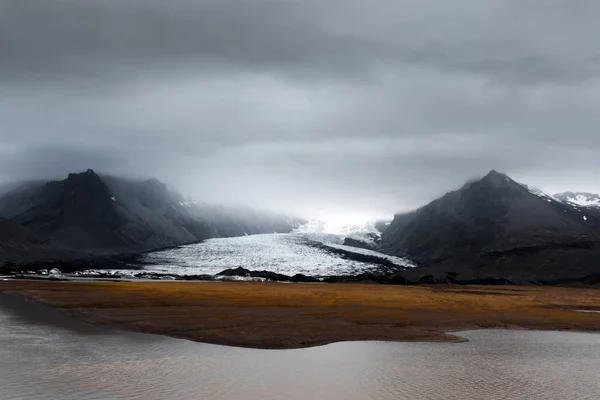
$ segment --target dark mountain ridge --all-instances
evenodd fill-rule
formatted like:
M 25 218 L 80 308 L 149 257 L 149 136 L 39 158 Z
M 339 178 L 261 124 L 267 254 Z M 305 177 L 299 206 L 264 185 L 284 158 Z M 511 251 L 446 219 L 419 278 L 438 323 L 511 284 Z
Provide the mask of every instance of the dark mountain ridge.
M 156 179 L 137 181 L 98 175 L 92 169 L 85 172 L 69 174 L 66 180 L 30 183 L 14 187 L 0 198 L 0 263 L 7 261 L 26 262 L 47 259 L 70 259 L 128 253 L 137 253 L 201 241 L 208 238 L 260 233 L 285 233 L 295 229 L 303 220 L 254 210 L 225 208 L 187 202 L 184 197 Z
M 457 191 L 451 192 L 412 213 L 397 215 L 382 236 L 382 250 L 387 253 L 411 259 L 423 267 L 408 273 L 416 276 L 425 274 L 442 275 L 448 272 L 475 279 L 485 277 L 506 278 L 515 282 L 577 278 L 600 271 L 597 258 L 600 254 L 600 212 L 560 201 L 531 189 L 496 171 L 492 171 L 482 179 L 469 182 Z

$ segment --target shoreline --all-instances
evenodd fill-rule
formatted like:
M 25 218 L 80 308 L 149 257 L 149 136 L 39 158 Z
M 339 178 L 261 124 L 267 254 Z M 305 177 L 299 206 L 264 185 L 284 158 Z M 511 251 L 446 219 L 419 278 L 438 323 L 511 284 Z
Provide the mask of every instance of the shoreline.
M 600 291 L 593 289 L 526 287 L 387 286 L 363 284 L 288 284 L 245 282 L 68 282 L 0 281 L 0 291 L 60 310 L 70 317 L 85 320 L 96 325 L 127 331 L 155 334 L 219 345 L 266 349 L 290 349 L 311 347 L 346 341 L 394 341 L 465 342 L 464 338 L 453 334 L 463 331 L 494 328 L 592 332 L 600 332 L 600 313 L 582 312 L 577 310 L 600 310 Z

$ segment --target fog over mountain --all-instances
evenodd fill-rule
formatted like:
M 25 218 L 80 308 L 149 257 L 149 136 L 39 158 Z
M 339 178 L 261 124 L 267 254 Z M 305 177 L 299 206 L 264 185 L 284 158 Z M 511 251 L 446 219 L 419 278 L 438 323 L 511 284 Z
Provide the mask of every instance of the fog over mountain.
M 597 104 L 600 100 L 600 55 L 596 43 L 600 5 L 597 1 L 531 0 L 364 1 L 344 0 L 170 0 L 2 0 L 0 6 L 0 182 L 41 178 L 58 178 L 90 168 L 105 174 L 142 178 L 155 177 L 202 201 L 246 204 L 304 216 L 384 216 L 413 209 L 494 168 L 550 193 L 574 192 L 600 193 L 599 145 Z

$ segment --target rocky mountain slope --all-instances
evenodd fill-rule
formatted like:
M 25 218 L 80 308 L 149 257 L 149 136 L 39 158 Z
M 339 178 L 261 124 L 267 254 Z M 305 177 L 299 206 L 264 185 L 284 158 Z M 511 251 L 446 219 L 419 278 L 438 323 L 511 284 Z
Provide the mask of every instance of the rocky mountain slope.
M 59 181 L 29 183 L 15 187 L 0 197 L 0 261 L 27 261 L 48 258 L 75 258 L 118 253 L 134 253 L 199 241 L 207 238 L 233 236 L 257 233 L 290 232 L 303 221 L 283 216 L 251 210 L 206 205 L 188 202 L 178 193 L 157 180 L 136 181 L 97 175 L 92 169 L 83 173 L 71 174 L 65 180 Z
M 468 183 L 458 190 L 447 194 L 414 212 L 397 215 L 382 237 L 382 250 L 390 254 L 411 259 L 424 268 L 410 271 L 409 274 L 430 274 L 434 276 L 459 276 L 463 279 L 476 279 L 488 277 L 505 278 L 515 282 L 546 281 L 577 278 L 600 272 L 600 210 L 587 208 L 549 196 L 516 182 L 504 174 L 492 171 L 482 179 Z

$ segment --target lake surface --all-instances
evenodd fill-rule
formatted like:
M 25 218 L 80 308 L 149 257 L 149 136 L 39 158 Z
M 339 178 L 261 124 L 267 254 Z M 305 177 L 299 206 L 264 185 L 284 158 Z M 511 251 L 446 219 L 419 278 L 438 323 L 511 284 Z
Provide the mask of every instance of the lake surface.
M 95 400 L 143 399 L 148 400 L 181 399 L 391 399 L 598 399 L 600 391 L 600 334 L 494 330 L 464 332 L 460 334 L 471 341 L 459 344 L 432 343 L 348 342 L 301 350 L 259 350 L 217 346 L 151 335 L 122 332 L 101 328 L 63 316 L 60 312 L 0 295 L 0 398 L 4 400 L 28 399 Z

